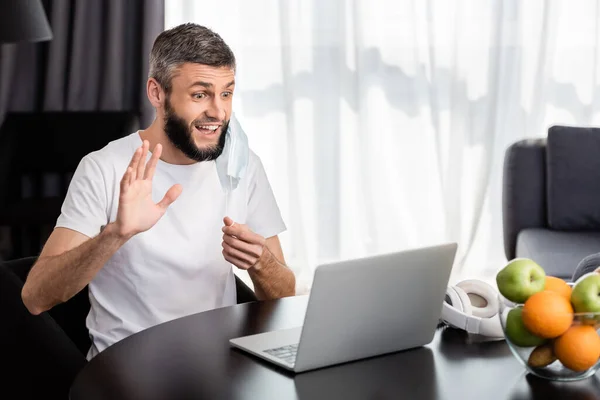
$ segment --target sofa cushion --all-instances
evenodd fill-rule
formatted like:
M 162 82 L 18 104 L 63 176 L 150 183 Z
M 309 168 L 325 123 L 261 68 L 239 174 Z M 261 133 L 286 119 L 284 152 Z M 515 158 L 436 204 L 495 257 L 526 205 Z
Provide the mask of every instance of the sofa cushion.
M 562 230 L 600 230 L 600 128 L 593 128 L 554 126 L 549 129 L 547 143 L 547 201 L 548 225 L 551 229 Z
M 592 254 L 600 252 L 600 232 L 561 232 L 537 228 L 532 228 L 521 231 L 517 240 L 517 249 L 516 256 L 519 257 L 529 258 L 535 261 L 550 275 L 568 279 L 572 277 L 575 270 L 581 261 L 586 257 Z

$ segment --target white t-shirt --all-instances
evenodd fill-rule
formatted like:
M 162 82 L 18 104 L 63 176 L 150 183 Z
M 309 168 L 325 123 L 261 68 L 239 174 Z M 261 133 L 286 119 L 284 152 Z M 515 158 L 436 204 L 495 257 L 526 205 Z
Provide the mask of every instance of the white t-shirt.
M 178 182 L 183 188 L 182 194 L 168 209 L 164 216 L 149 230 L 133 237 L 114 254 L 89 284 L 90 311 L 86 320 L 93 343 L 86 358 L 90 359 L 109 346 L 130 335 L 152 326 L 180 317 L 236 303 L 235 280 L 232 265 L 223 258 L 221 242 L 227 195 L 221 187 L 214 161 L 183 165 L 169 164 L 159 160 L 153 181 L 152 196 L 155 202 L 159 202 L 170 187 Z M 91 238 L 99 234 L 103 226 L 116 219 L 121 179 L 135 151 L 142 143 L 138 131 L 126 137 L 112 142 L 102 149 L 89 154 L 82 159 L 72 179 L 56 226 L 75 230 Z M 229 215 L 236 222 L 247 224 L 250 229 L 266 238 L 277 235 L 286 229 L 260 159 L 251 151 L 245 175 L 229 198 Z

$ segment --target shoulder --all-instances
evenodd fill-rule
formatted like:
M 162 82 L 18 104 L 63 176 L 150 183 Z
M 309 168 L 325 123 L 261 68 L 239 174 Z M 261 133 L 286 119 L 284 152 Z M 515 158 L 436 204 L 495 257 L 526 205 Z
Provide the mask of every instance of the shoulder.
M 249 155 L 247 168 L 246 175 L 248 178 L 248 184 L 253 185 L 258 181 L 262 181 L 267 179 L 266 174 L 261 158 L 253 151 L 249 149 Z
M 135 141 L 137 132 L 110 142 L 100 149 L 90 153 L 83 157 L 81 164 L 82 167 L 94 166 L 102 170 L 109 168 L 111 169 L 116 165 L 129 162 L 137 146 Z
M 261 159 L 257 154 L 250 150 L 249 155 L 248 165 L 246 175 L 247 183 L 251 196 L 257 190 L 261 191 L 264 190 L 270 190 L 271 184 Z
M 248 171 L 249 175 L 253 175 L 259 172 L 259 173 L 264 172 L 264 167 L 261 159 L 255 152 L 250 149 L 249 151 L 248 166 Z

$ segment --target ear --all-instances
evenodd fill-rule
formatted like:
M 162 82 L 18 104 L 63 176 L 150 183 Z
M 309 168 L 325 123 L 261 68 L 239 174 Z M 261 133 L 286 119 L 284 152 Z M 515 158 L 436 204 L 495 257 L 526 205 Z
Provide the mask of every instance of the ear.
M 161 85 L 153 78 L 149 78 L 147 82 L 147 96 L 150 102 L 155 109 L 163 108 L 164 102 L 166 95 Z

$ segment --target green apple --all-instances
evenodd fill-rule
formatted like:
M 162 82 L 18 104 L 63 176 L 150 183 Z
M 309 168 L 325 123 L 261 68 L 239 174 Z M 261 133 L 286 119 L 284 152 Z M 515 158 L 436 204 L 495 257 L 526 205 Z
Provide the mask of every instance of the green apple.
M 574 287 L 579 283 L 585 279 L 590 276 L 599 275 L 600 273 L 597 271 L 592 271 L 594 272 L 589 272 L 581 276 L 573 283 L 573 287 Z
M 524 325 L 522 319 L 522 308 L 515 308 L 510 310 L 507 316 L 506 322 L 505 333 L 506 337 L 515 345 L 521 347 L 535 347 L 543 344 L 547 341 L 530 333 Z
M 578 279 L 572 291 L 571 298 L 571 302 L 574 306 L 575 312 L 582 313 L 600 312 L 600 274 L 593 272 L 595 273 L 590 273 L 583 277 Z
M 507 299 L 515 303 L 524 303 L 531 295 L 544 290 L 546 274 L 542 267 L 532 260 L 524 258 L 518 258 L 509 262 L 496 276 L 496 283 L 501 294 Z

